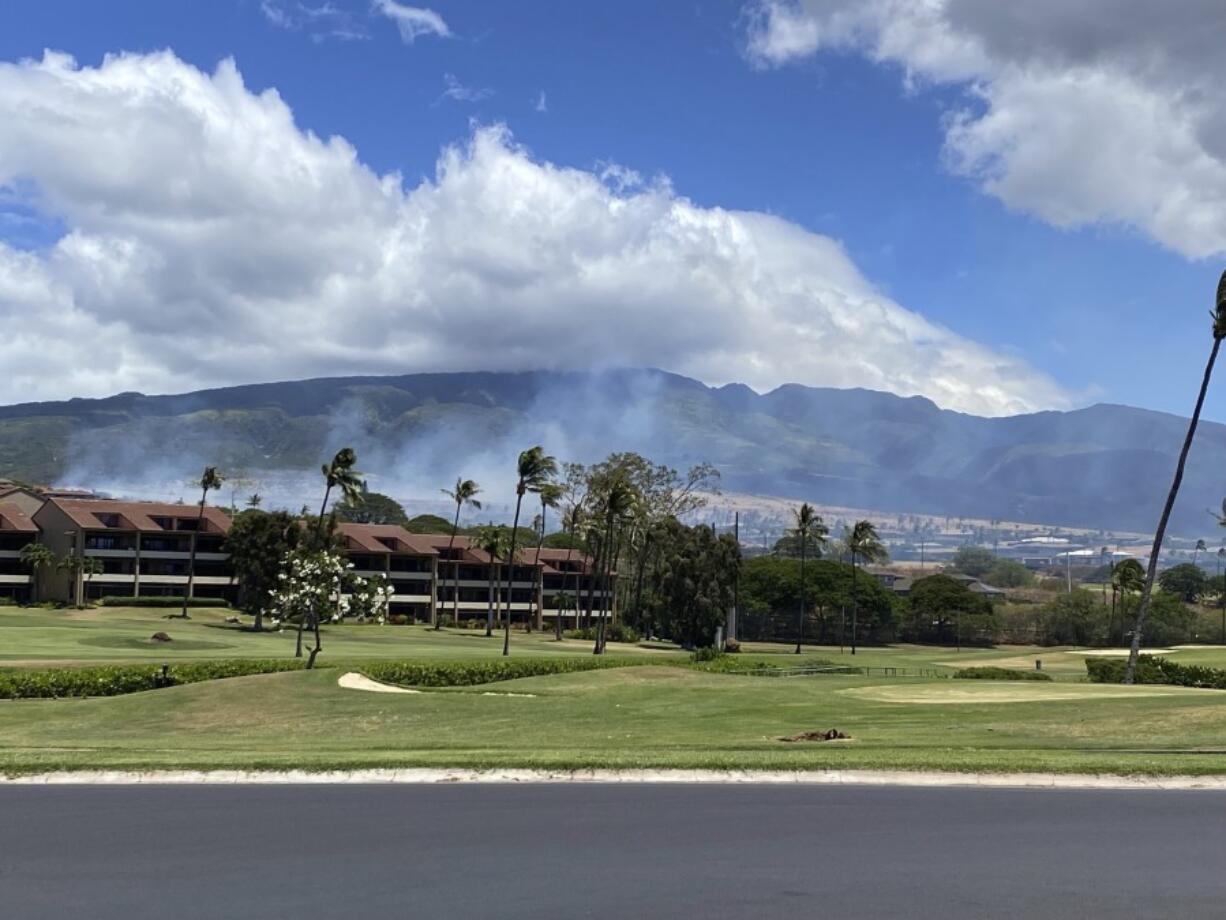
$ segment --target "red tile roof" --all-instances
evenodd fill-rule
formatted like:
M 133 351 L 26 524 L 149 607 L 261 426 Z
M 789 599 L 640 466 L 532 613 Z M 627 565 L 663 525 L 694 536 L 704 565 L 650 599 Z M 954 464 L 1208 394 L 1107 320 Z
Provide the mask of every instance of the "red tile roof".
M 424 556 L 435 556 L 438 552 L 424 535 L 414 534 L 397 525 L 347 523 L 338 523 L 337 530 L 349 542 L 350 548 L 373 553 L 391 553 Z M 380 538 L 395 541 L 397 548 L 393 549 L 382 542 Z
M 82 529 L 123 530 L 156 533 L 170 532 L 156 523 L 152 518 L 163 517 L 195 520 L 200 512 L 199 506 L 192 504 L 180 504 L 92 499 L 51 498 L 48 503 L 59 508 Z M 210 533 L 228 533 L 231 521 L 228 515 L 219 508 L 206 505 L 204 509 L 204 526 L 201 532 Z M 118 527 L 108 527 L 98 515 L 118 515 Z
M 0 502 L 0 531 L 16 531 L 28 533 L 38 533 L 39 529 L 28 515 L 16 504 Z

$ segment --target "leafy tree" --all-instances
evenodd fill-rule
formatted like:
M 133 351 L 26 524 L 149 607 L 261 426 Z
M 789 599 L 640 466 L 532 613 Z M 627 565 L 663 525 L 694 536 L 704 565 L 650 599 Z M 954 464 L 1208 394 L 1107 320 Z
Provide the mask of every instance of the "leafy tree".
M 467 505 L 477 510 L 481 510 L 481 503 L 475 496 L 480 493 L 480 487 L 475 481 L 458 477 L 455 486 L 452 490 L 442 490 L 455 505 L 454 517 L 450 524 L 450 535 L 448 545 L 448 559 L 452 562 L 453 580 L 453 623 L 458 624 L 459 617 L 458 612 L 459 572 L 460 567 L 459 560 L 452 557 L 455 539 L 459 529 L 459 520 L 463 507 Z M 437 630 L 441 628 L 441 620 L 436 613 L 434 627 Z
M 1124 684 L 1133 683 L 1153 587 L 1156 577 L 1159 556 L 1168 522 L 1180 488 L 1186 463 L 1195 435 L 1215 363 L 1222 341 L 1226 336 L 1226 271 L 1223 271 L 1217 287 L 1212 329 L 1212 345 L 1194 408 L 1176 466 L 1175 474 L 1156 529 L 1147 572 L 1143 587 L 1124 677 Z
M 361 475 L 356 469 L 356 454 L 350 447 L 339 450 L 330 463 L 322 465 L 321 472 L 325 480 L 325 491 L 315 532 L 313 549 L 321 553 L 325 551 L 330 534 L 326 516 L 329 499 L 333 490 L 340 488 L 344 500 L 355 504 L 361 500 L 363 485 Z M 310 620 L 314 641 L 314 645 L 309 655 L 306 668 L 312 669 L 317 656 L 322 649 L 320 626 L 321 614 L 319 608 L 313 608 L 307 616 L 299 617 L 295 657 L 302 657 L 302 640 L 305 624 Z M 334 526 L 335 520 L 334 516 L 331 521 Z
M 983 546 L 960 546 L 954 556 L 952 562 L 954 568 L 962 573 L 976 578 L 980 578 L 988 573 L 996 563 L 997 559 L 991 551 Z
M 845 533 L 844 540 L 851 557 L 852 573 L 852 632 L 851 653 L 856 655 L 858 616 L 857 569 L 857 558 L 866 564 L 888 560 L 888 553 L 879 538 L 874 525 L 869 520 L 859 520 Z
M 805 502 L 794 513 L 795 524 L 792 533 L 799 545 L 801 584 L 804 585 L 805 567 L 808 545 L 813 540 L 819 548 L 825 541 L 828 529 L 811 505 Z M 796 647 L 794 652 L 800 655 L 803 639 L 803 632 L 805 617 L 805 592 L 802 587 L 800 598 Z
M 449 532 L 452 525 L 451 521 L 438 515 L 428 514 L 422 514 L 410 518 L 404 526 L 407 531 L 418 534 L 439 534 Z M 463 533 L 465 528 L 459 528 L 459 533 Z
M 188 580 L 183 598 L 183 603 L 179 617 L 183 619 L 189 619 L 188 600 L 193 592 L 198 535 L 202 527 L 208 492 L 214 490 L 220 490 L 224 480 L 215 467 L 205 467 L 199 482 L 201 492 L 196 527 L 191 536 L 189 556 Z
M 284 511 L 268 512 L 250 508 L 234 517 L 224 548 L 230 557 L 230 565 L 240 588 L 239 603 L 241 608 L 254 616 L 253 630 L 260 631 L 263 627 L 263 618 L 273 605 L 283 561 L 298 546 L 302 536 L 302 528 L 296 520 Z
M 986 632 L 994 626 L 993 608 L 986 598 L 972 591 L 963 583 L 947 575 L 935 574 L 918 580 L 913 583 L 908 599 L 909 615 L 906 630 L 914 640 L 947 643 L 951 637 L 960 646 L 963 635 Z
M 385 494 L 369 491 L 363 483 L 360 499 L 354 502 L 346 498 L 334 505 L 334 512 L 338 520 L 351 523 L 395 525 L 404 527 L 410 521 L 403 508 L 396 500 Z
M 716 629 L 725 621 L 733 596 L 733 589 L 740 563 L 740 549 L 731 534 L 717 536 L 707 526 L 687 527 L 672 517 L 659 525 L 659 550 L 650 592 L 653 623 L 662 634 L 690 648 L 713 645 Z
M 1029 586 L 1033 581 L 1033 574 L 1021 563 L 1014 560 L 998 559 L 982 578 L 984 582 L 997 588 L 1013 588 Z
M 523 498 L 528 491 L 537 492 L 557 475 L 557 462 L 555 458 L 545 453 L 543 447 L 537 445 L 520 453 L 517 462 L 516 510 L 514 516 L 508 553 L 508 566 L 507 587 L 508 607 L 504 634 L 503 655 L 507 657 L 510 653 L 511 609 L 510 605 L 513 589 L 516 547 L 518 539 L 519 520 Z
M 604 548 L 602 563 L 599 567 L 603 600 L 608 601 L 617 554 L 617 531 L 631 514 L 641 495 L 627 477 L 620 470 L 614 469 L 609 475 L 608 479 L 596 489 L 596 494 L 602 495 L 603 507 L 604 531 L 601 537 L 601 543 Z M 612 611 L 612 605 L 608 603 L 606 611 L 597 624 L 594 654 L 604 654 L 607 627 Z
M 1159 585 L 1163 591 L 1176 595 L 1185 603 L 1194 603 L 1209 590 L 1210 578 L 1199 566 L 1191 563 L 1182 563 L 1163 571 L 1159 576 Z
M 1040 609 L 1040 621 L 1045 641 L 1053 645 L 1093 645 L 1100 641 L 1103 633 L 1103 606 L 1090 591 L 1079 588 L 1070 593 L 1060 593 Z
M 80 607 L 77 589 L 80 578 L 84 575 L 86 585 L 93 575 L 101 574 L 103 566 L 98 558 L 70 553 L 60 559 L 56 564 L 57 569 L 67 573 L 69 577 L 69 601 Z

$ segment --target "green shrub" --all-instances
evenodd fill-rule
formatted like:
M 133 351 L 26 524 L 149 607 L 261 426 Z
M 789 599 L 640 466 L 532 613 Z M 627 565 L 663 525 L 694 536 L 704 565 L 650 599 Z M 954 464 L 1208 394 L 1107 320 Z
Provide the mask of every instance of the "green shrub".
M 697 663 L 711 662 L 719 659 L 724 655 L 723 651 L 713 646 L 708 646 L 696 650 L 692 655 L 691 660 Z
M 1162 684 L 1211 689 L 1226 689 L 1226 669 L 1180 664 L 1161 657 L 1143 655 L 1138 657 L 1138 663 L 1134 676 L 1135 682 L 1139 684 Z M 1086 663 L 1089 681 L 1099 683 L 1122 683 L 1126 669 L 1126 659 L 1087 658 Z
M 1019 681 L 1048 681 L 1052 680 L 1051 676 L 1045 672 L 1010 669 L 992 666 L 974 667 L 960 669 L 952 676 L 956 679 L 973 679 Z
M 614 623 L 606 626 L 605 640 L 610 642 L 637 643 L 643 638 L 634 628 L 622 623 Z M 564 631 L 565 638 L 587 641 L 595 641 L 597 634 L 597 627 L 586 627 L 582 628 Z
M 517 658 L 494 660 L 421 662 L 413 661 L 385 661 L 362 663 L 361 672 L 373 680 L 412 687 L 443 687 L 470 686 L 529 677 L 576 672 L 644 664 L 648 662 L 596 656 L 589 658 Z
M 181 608 L 183 604 L 183 597 L 157 596 L 127 597 L 118 596 L 105 596 L 99 601 L 102 606 L 142 607 L 151 608 Z M 229 603 L 221 598 L 194 597 L 187 600 L 188 608 L 206 608 L 229 607 Z
M 793 672 L 793 668 L 827 668 L 840 673 L 859 673 L 861 669 L 840 666 L 826 659 L 805 659 L 799 663 L 794 663 L 789 659 L 788 664 L 783 665 L 773 661 L 765 661 L 739 656 L 721 655 L 715 658 L 706 660 L 692 659 L 689 667 L 706 672 L 733 674 L 751 672 L 759 676 L 784 676 Z
M 16 699 L 112 696 L 210 680 L 296 670 L 303 668 L 302 660 L 231 659 L 169 665 L 164 677 L 161 665 L 131 665 L 49 670 L 16 670 L 0 672 L 0 699 Z

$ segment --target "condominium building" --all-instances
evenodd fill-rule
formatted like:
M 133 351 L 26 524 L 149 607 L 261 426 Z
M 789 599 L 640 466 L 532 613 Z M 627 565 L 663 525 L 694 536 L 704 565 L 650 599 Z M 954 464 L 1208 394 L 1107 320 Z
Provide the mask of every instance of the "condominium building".
M 28 566 L 21 560 L 21 552 L 27 545 L 38 542 L 39 530 L 26 511 L 16 503 L 0 500 L 0 599 L 19 604 L 29 603 L 33 598 L 33 574 Z
M 200 506 L 192 505 L 98 499 L 48 498 L 32 517 L 44 543 L 61 558 L 95 561 L 46 574 L 44 594 L 79 604 L 108 596 L 185 596 L 215 598 L 234 601 L 235 589 L 224 544 L 231 520 L 222 510 L 206 505 L 201 516 Z M 195 546 L 195 570 L 188 572 L 194 542 Z

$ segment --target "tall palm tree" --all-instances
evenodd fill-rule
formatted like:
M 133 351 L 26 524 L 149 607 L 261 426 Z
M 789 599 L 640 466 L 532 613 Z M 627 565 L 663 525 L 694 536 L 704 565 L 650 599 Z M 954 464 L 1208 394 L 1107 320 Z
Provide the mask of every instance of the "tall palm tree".
M 509 656 L 509 650 L 516 548 L 519 519 L 524 495 L 529 491 L 538 492 L 557 475 L 558 467 L 556 459 L 545 453 L 543 446 L 537 445 L 522 452 L 518 457 L 517 464 L 516 508 L 511 533 L 507 567 L 507 594 L 508 604 L 504 635 L 503 656 Z
M 566 560 L 566 567 L 569 571 L 572 560 L 578 531 L 583 522 L 584 514 L 582 507 L 578 504 L 570 504 L 563 515 L 563 528 L 569 535 Z M 574 598 L 576 622 L 576 629 L 578 625 L 579 599 L 581 588 L 581 565 L 580 570 L 575 572 L 575 589 Z M 555 639 L 561 642 L 563 629 L 562 618 L 562 612 L 560 608 L 555 623 Z M 563 597 L 565 594 L 565 576 L 563 576 Z
M 540 556 L 547 529 L 547 512 L 549 508 L 557 508 L 565 493 L 565 489 L 561 484 L 553 482 L 547 482 L 540 487 L 537 493 L 541 507 L 539 518 L 538 540 L 535 561 L 537 573 L 538 584 L 534 602 L 536 609 L 536 629 L 543 629 L 543 583 L 544 567 L 541 561 Z
M 321 551 L 325 548 L 326 536 L 325 522 L 329 500 L 334 489 L 340 489 L 344 500 L 355 505 L 362 501 L 363 482 L 360 474 L 356 469 L 356 455 L 352 448 L 344 447 L 334 455 L 332 461 L 321 466 L 326 488 L 321 506 L 315 535 L 317 547 Z M 310 669 L 322 647 L 319 625 L 320 615 L 318 610 L 312 610 L 310 616 L 315 644 L 310 654 L 306 667 Z M 300 617 L 298 626 L 295 657 L 302 657 L 302 639 L 306 618 Z
M 605 548 L 604 561 L 601 567 L 603 585 L 601 593 L 601 603 L 605 605 L 597 624 L 594 654 L 604 654 L 606 628 L 613 611 L 610 587 L 616 562 L 616 555 L 614 537 L 616 528 L 634 509 L 638 496 L 637 491 L 624 474 L 616 474 L 609 482 L 603 498 L 603 508 L 605 519 L 605 529 L 602 541 Z
M 1220 547 L 1216 554 L 1217 560 L 1217 580 L 1219 595 L 1219 606 L 1221 610 L 1222 625 L 1221 628 L 1221 642 L 1226 645 L 1226 590 L 1223 585 L 1222 574 L 1223 561 L 1226 560 L 1226 547 Z
M 1159 556 L 1167 525 L 1182 482 L 1187 458 L 1191 448 L 1222 339 L 1226 337 L 1226 270 L 1221 275 L 1217 288 L 1212 328 L 1212 345 L 1195 405 L 1177 463 L 1173 480 L 1156 529 L 1141 597 L 1124 678 L 1126 684 L 1133 683 L 1153 587 L 1156 578 Z
M 198 535 L 203 522 L 208 492 L 214 490 L 219 490 L 223 482 L 223 478 L 218 472 L 216 467 L 205 467 L 199 482 L 201 490 L 201 497 L 195 530 L 191 534 L 189 561 L 188 581 L 184 595 L 180 618 L 189 619 L 188 603 L 193 591 Z
M 504 527 L 491 524 L 479 528 L 475 537 L 475 545 L 489 556 L 488 577 L 488 600 L 486 636 L 491 637 L 493 633 L 496 604 L 496 585 L 498 581 L 499 560 L 506 554 L 509 543 L 509 538 Z
M 453 582 L 452 600 L 453 604 L 453 624 L 458 625 L 458 604 L 459 560 L 453 558 L 454 543 L 458 530 L 458 524 L 462 508 L 467 505 L 477 510 L 481 510 L 481 502 L 474 497 L 481 491 L 476 481 L 457 478 L 454 490 L 440 490 L 455 503 L 456 508 L 448 546 L 448 560 L 452 562 Z M 436 611 L 434 627 L 436 631 L 441 629 L 441 620 Z
M 867 520 L 860 520 L 845 534 L 845 539 L 852 563 L 852 619 L 851 654 L 856 654 L 857 644 L 858 604 L 857 559 L 867 564 L 889 558 L 885 548 L 881 542 L 873 524 Z
M 1196 566 L 1199 553 L 1207 550 L 1207 546 L 1204 539 L 1198 539 L 1195 544 L 1192 564 Z
M 35 600 L 42 600 L 39 590 L 41 586 L 40 572 L 57 567 L 57 560 L 56 553 L 44 544 L 35 542 L 21 548 L 19 555 L 20 560 L 23 565 L 30 569 L 34 588 Z
M 806 567 L 807 551 L 810 540 L 815 540 L 819 548 L 825 544 L 828 530 L 821 517 L 817 515 L 813 507 L 806 502 L 801 505 L 794 513 L 795 526 L 791 534 L 798 540 L 800 547 L 800 601 L 795 654 L 801 654 L 806 610 Z
M 1118 591 L 1120 601 L 1119 608 L 1121 628 L 1121 633 L 1127 617 L 1127 602 L 1131 593 L 1138 592 L 1143 589 L 1145 578 L 1145 570 L 1136 559 L 1126 559 L 1115 567 L 1113 579 L 1113 591 Z M 1109 623 L 1109 640 L 1111 640 L 1112 624 Z

